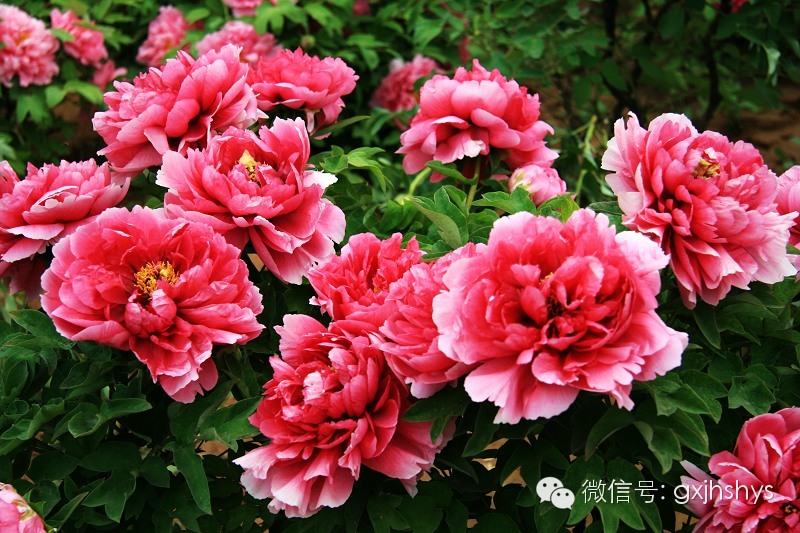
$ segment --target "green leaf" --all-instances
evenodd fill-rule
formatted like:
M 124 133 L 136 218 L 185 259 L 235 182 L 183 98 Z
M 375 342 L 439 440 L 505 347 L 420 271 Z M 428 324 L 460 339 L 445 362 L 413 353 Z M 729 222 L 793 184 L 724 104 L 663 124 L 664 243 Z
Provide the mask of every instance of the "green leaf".
M 772 404 L 777 401 L 771 389 L 760 377 L 753 373 L 749 373 L 744 376 L 736 376 L 732 378 L 732 385 L 728 397 L 728 406 L 732 409 L 742 407 L 755 416 L 768 412 Z
M 132 473 L 121 470 L 114 470 L 109 478 L 108 478 L 90 492 L 82 504 L 88 507 L 93 507 L 104 506 L 105 511 L 108 518 L 119 524 L 127 500 L 135 490 L 136 480 Z
M 583 483 L 589 481 L 598 481 L 603 479 L 605 467 L 603 459 L 599 455 L 595 454 L 589 459 L 578 458 L 571 463 L 564 476 L 563 480 L 564 486 L 573 490 L 576 496 L 576 500 L 571 509 L 567 524 L 574 525 L 586 518 L 595 506 L 595 503 L 589 498 L 579 496 L 582 492 L 577 489 L 583 487 Z
M 645 422 L 637 421 L 634 424 L 642 435 L 650 450 L 662 466 L 662 472 L 665 473 L 669 471 L 674 460 L 680 460 L 682 456 L 680 442 L 674 431 L 665 427 L 653 426 Z
M 518 526 L 514 520 L 508 516 L 497 512 L 491 512 L 479 517 L 476 523 L 470 530 L 471 533 L 495 533 L 499 532 L 508 533 L 519 532 L 520 530 Z
M 90 453 L 83 458 L 81 462 L 81 466 L 89 470 L 102 472 L 109 471 L 116 469 L 127 471 L 133 471 L 138 469 L 142 462 L 140 452 L 136 445 L 130 442 L 122 442 L 106 441 L 99 444 L 96 450 Z
M 483 402 L 479 406 L 474 428 L 471 436 L 466 445 L 462 454 L 465 457 L 471 457 L 481 452 L 490 444 L 494 441 L 494 435 L 500 425 L 492 423 L 498 411 L 496 406 L 487 402 Z
M 233 383 L 229 381 L 217 385 L 208 395 L 197 399 L 190 404 L 176 404 L 176 411 L 171 417 L 170 426 L 172 433 L 180 443 L 188 445 L 193 444 L 197 430 L 204 422 L 207 416 L 216 411 L 221 403 L 227 398 Z
M 171 476 L 164 461 L 158 455 L 149 455 L 143 461 L 140 468 L 140 473 L 148 483 L 156 487 L 169 488 Z
M 408 525 L 397 510 L 397 508 L 403 499 L 399 496 L 387 494 L 375 494 L 369 498 L 367 505 L 367 509 L 370 520 L 376 533 L 389 533 L 394 529 L 407 529 Z
M 426 167 L 430 168 L 434 171 L 463 183 L 471 184 L 475 182 L 475 178 L 468 178 L 459 171 L 454 163 L 446 163 L 446 164 L 436 160 L 431 160 L 426 163 Z
M 50 27 L 49 31 L 62 42 L 74 42 L 75 39 L 73 35 L 68 32 L 68 31 L 57 28 Z
M 697 414 L 690 413 L 678 410 L 669 418 L 669 422 L 678 438 L 686 446 L 701 455 L 706 456 L 710 456 L 708 436 L 705 425 L 701 417 Z
M 418 400 L 410 406 L 403 416 L 405 420 L 416 422 L 433 420 L 443 417 L 460 416 L 472 401 L 462 387 L 446 387 L 429 398 Z
M 536 214 L 537 210 L 530 197 L 530 195 L 523 187 L 518 187 L 510 193 L 503 191 L 490 192 L 483 194 L 482 198 L 474 201 L 472 205 L 489 207 L 500 209 L 509 214 L 513 214 L 522 211 Z
M 79 462 L 77 458 L 65 454 L 59 451 L 49 451 L 36 456 L 33 460 L 27 474 L 31 478 L 36 481 L 57 481 L 62 480 L 70 474 L 77 466 Z
M 102 415 L 108 419 L 118 418 L 130 414 L 137 413 L 146 411 L 152 408 L 151 404 L 142 398 L 119 398 L 115 399 L 105 400 L 101 405 L 100 411 Z
M 585 448 L 585 458 L 590 459 L 599 446 L 603 442 L 615 433 L 633 423 L 634 417 L 630 411 L 617 408 L 609 408 L 593 426 L 587 438 Z
M 698 302 L 697 306 L 693 312 L 693 315 L 698 326 L 709 344 L 717 349 L 721 349 L 721 341 L 719 329 L 717 326 L 715 309 L 708 305 L 702 302 Z
M 245 400 L 241 400 L 232 405 L 220 409 L 207 417 L 199 429 L 199 439 L 204 440 L 218 440 L 234 450 L 238 449 L 238 440 L 259 434 L 259 430 L 250 423 L 248 419 L 253 413 L 261 400 L 261 396 Z
M 456 499 L 453 499 L 448 506 L 446 513 L 446 523 L 451 533 L 466 533 L 469 514 L 467 507 L 460 501 Z
M 31 92 L 20 96 L 17 100 L 16 105 L 16 115 L 17 123 L 22 124 L 28 115 L 36 124 L 42 124 L 50 119 L 51 115 L 41 92 Z
M 69 417 L 69 421 L 67 425 L 68 430 L 73 437 L 80 437 L 92 434 L 104 424 L 106 420 L 101 414 L 99 410 L 94 404 L 88 403 L 81 403 L 74 412 L 74 414 L 70 413 Z
M 13 320 L 22 327 L 37 337 L 41 337 L 50 339 L 54 341 L 59 348 L 70 349 L 75 343 L 60 335 L 56 330 L 52 321 L 47 315 L 39 311 L 26 309 L 24 310 L 14 311 L 10 313 Z
M 190 448 L 179 447 L 173 450 L 175 465 L 186 480 L 193 498 L 199 509 L 208 515 L 212 513 L 211 507 L 210 494 L 207 476 L 203 467 L 203 462 L 200 456 L 196 454 L 194 450 Z
M 443 516 L 442 510 L 436 506 L 433 498 L 421 495 L 421 497 L 409 498 L 404 498 L 398 509 L 399 513 L 403 516 L 413 532 L 418 533 L 434 533 L 438 528 Z
M 47 517 L 47 526 L 55 530 L 59 529 L 81 504 L 88 494 L 88 492 L 83 492 L 72 498 L 65 505 L 61 507 L 58 512 L 51 516 Z

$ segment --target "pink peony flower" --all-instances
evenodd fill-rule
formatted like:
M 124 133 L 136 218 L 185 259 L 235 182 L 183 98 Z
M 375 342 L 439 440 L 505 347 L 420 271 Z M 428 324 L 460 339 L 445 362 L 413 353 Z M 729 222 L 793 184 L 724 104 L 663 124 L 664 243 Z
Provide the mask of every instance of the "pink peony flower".
M 786 248 L 793 217 L 776 213 L 777 177 L 767 168 L 756 148 L 745 142 L 730 143 L 726 137 L 714 132 L 698 133 L 684 115 L 665 114 L 653 120 L 647 130 L 641 128 L 635 116 L 631 115 L 626 126 L 622 119 L 615 124 L 615 137 L 610 140 L 602 161 L 602 168 L 614 172 L 606 177 L 625 215 L 623 224 L 648 236 L 668 254 L 685 305 L 693 309 L 698 297 L 714 306 L 735 286 L 745 290 L 752 281 L 774 283 L 796 272 L 787 259 Z
M 497 220 L 491 232 L 485 252 L 453 262 L 442 279 L 447 289 L 433 299 L 433 319 L 439 331 L 438 346 L 443 353 L 457 361 L 476 367 L 466 376 L 465 387 L 473 401 L 489 400 L 500 407 L 496 422 L 516 423 L 522 418 L 553 417 L 567 409 L 581 390 L 610 394 L 620 406 L 631 410 L 633 403 L 629 396 L 632 380 L 648 381 L 679 365 L 688 337 L 667 327 L 655 312 L 660 284 L 659 269 L 667 264 L 667 259 L 654 243 L 634 232 L 615 233 L 606 216 L 579 209 L 566 222 L 522 212 Z
M 734 452 L 722 451 L 712 456 L 709 462 L 709 470 L 720 479 L 714 479 L 689 463 L 682 463 L 692 477 L 681 477 L 684 486 L 701 488 L 688 491 L 692 500 L 686 506 L 701 519 L 695 526 L 694 532 L 715 533 L 741 533 L 754 532 L 791 533 L 800 530 L 800 473 L 797 468 L 800 458 L 800 408 L 792 407 L 773 413 L 756 416 L 745 423 L 739 435 Z
M 18 76 L 20 86 L 39 85 L 48 85 L 59 70 L 55 55 L 59 45 L 58 41 L 40 20 L 32 17 L 20 9 L 12 6 L 0 4 L 0 83 L 11 88 L 13 76 Z
M 432 59 L 418 54 L 409 62 L 405 62 L 400 59 L 392 60 L 389 67 L 389 74 L 384 78 L 372 97 L 370 104 L 376 107 L 381 107 L 394 112 L 405 110 L 410 110 L 419 105 L 419 95 L 414 85 L 419 79 L 424 78 L 434 73 L 440 73 L 442 68 Z
M 260 59 L 274 56 L 281 48 L 276 42 L 274 35 L 267 33 L 259 35 L 253 25 L 240 21 L 228 21 L 219 31 L 208 34 L 196 44 L 199 55 L 212 50 L 219 51 L 227 44 L 233 44 L 242 48 L 240 59 L 252 66 L 256 65 Z
M 296 110 L 304 110 L 308 131 L 313 133 L 320 128 L 335 123 L 345 104 L 341 98 L 354 90 L 358 76 L 342 59 L 329 57 L 320 59 L 316 56 L 308 56 L 299 47 L 296 51 L 280 50 L 275 56 L 263 59 L 249 73 L 248 80 L 257 96 L 259 109 L 268 112 L 280 105 Z
M 94 23 L 90 21 L 83 21 L 71 11 L 62 12 L 54 8 L 51 12 L 51 24 L 53 28 L 65 31 L 71 35 L 73 40 L 64 43 L 64 49 L 67 54 L 79 60 L 81 64 L 99 67 L 103 60 L 108 59 L 108 54 L 104 44 L 104 37 L 101 31 L 94 29 Z
M 788 243 L 796 248 L 800 249 L 800 164 L 786 171 L 779 179 L 779 186 L 776 198 L 777 208 L 778 213 L 785 215 L 791 215 L 794 213 L 793 225 L 790 229 L 790 234 Z M 788 257 L 795 268 L 800 269 L 800 255 L 793 254 Z
M 428 161 L 435 160 L 445 163 L 489 154 L 491 149 L 500 150 L 501 157 L 512 169 L 532 162 L 547 167 L 557 156 L 555 152 L 545 146 L 544 137 L 553 131 L 552 127 L 539 119 L 539 95 L 531 95 L 514 80 L 509 81 L 497 70 L 487 71 L 474 59 L 471 73 L 462 67 L 457 69 L 453 79 L 437 74 L 423 85 L 420 92 L 420 109 L 411 121 L 410 128 L 400 136 L 402 146 L 398 153 L 405 154 L 403 165 L 406 172 L 410 174 L 421 171 Z
M 101 64 L 95 71 L 92 78 L 92 83 L 103 91 L 106 91 L 107 87 L 117 78 L 124 76 L 128 71 L 124 68 L 116 68 L 115 64 L 112 59 Z
M 391 284 L 385 302 L 389 308 L 388 317 L 380 328 L 380 332 L 386 340 L 378 345 L 383 350 L 388 363 L 396 375 L 410 385 L 411 394 L 417 398 L 427 398 L 469 371 L 473 367 L 447 357 L 438 347 L 439 333 L 432 317 L 434 298 L 446 287 L 442 279 L 451 264 L 460 259 L 478 255 L 484 251 L 484 246 L 470 243 L 430 263 L 421 262 L 411 266 L 401 278 Z
M 181 51 L 177 58 L 168 60 L 162 69 L 153 68 L 137 77 L 132 84 L 125 82 L 115 82 L 115 91 L 106 93 L 104 99 L 109 109 L 95 114 L 92 125 L 108 146 L 98 153 L 105 156 L 116 171 L 132 176 L 149 167 L 162 164 L 162 155 L 171 150 L 186 154 L 188 147 L 204 147 L 214 132 L 224 131 L 228 126 L 247 127 L 254 123 L 259 116 L 253 91 L 246 82 L 248 66 L 239 60 L 239 48 L 228 44 L 219 52 L 211 51 L 195 59 Z
M 165 196 L 166 211 L 172 216 L 205 222 L 224 235 L 228 241 L 241 249 L 250 241 L 261 259 L 270 271 L 284 281 L 299 284 L 311 266 L 334 252 L 333 245 L 344 237 L 345 219 L 343 212 L 327 200 L 321 198 L 326 187 L 337 180 L 333 175 L 307 169 L 310 147 L 308 136 L 301 119 L 293 121 L 276 119 L 272 128 L 262 127 L 257 136 L 253 131 L 231 128 L 221 135 L 213 138 L 205 150 L 189 150 L 185 157 L 177 152 L 166 152 L 163 166 L 157 175 L 157 183 L 170 189 Z
M 40 516 L 33 510 L 25 499 L 17 493 L 13 486 L 9 484 L 0 483 L 0 531 L 7 533 L 45 533 L 46 529 Z
M 0 174 L 14 186 L 0 198 L 0 276 L 11 278 L 13 289 L 36 293 L 25 272 L 43 270 L 31 262 L 37 254 L 43 253 L 49 246 L 95 218 L 103 211 L 118 204 L 127 192 L 130 180 L 110 173 L 107 163 L 98 167 L 94 159 L 77 163 L 64 161 L 58 165 L 46 164 L 40 170 L 29 164 L 27 178 L 19 182 L 14 172 L 6 162 Z M 22 268 L 12 268 L 17 262 Z
M 373 324 L 376 328 L 384 324 L 390 309 L 384 305 L 391 284 L 402 277 L 413 265 L 420 263 L 422 254 L 414 237 L 408 243 L 406 249 L 401 248 L 402 234 L 396 233 L 385 241 L 379 240 L 373 233 L 363 233 L 352 236 L 341 251 L 341 255 L 332 257 L 329 261 L 310 270 L 308 274 L 308 278 L 317 295 L 310 303 L 320 306 L 334 320 L 351 319 Z
M 549 166 L 545 167 L 535 164 L 530 164 L 519 168 L 513 172 L 509 180 L 509 190 L 512 191 L 518 187 L 521 187 L 530 193 L 531 201 L 538 206 L 551 199 L 566 193 L 567 189 L 566 184 L 560 177 L 556 169 Z
M 94 341 L 122 350 L 131 350 L 148 368 L 153 377 L 174 400 L 186 403 L 193 401 L 196 395 L 212 388 L 217 383 L 217 370 L 211 358 L 212 345 L 243 344 L 257 336 L 263 328 L 255 317 L 263 310 L 260 293 L 248 278 L 248 267 L 239 257 L 240 251 L 205 224 L 167 218 L 162 211 L 135 206 L 133 211 L 117 208 L 109 210 L 55 245 L 53 262 L 42 278 L 42 306 L 63 336 L 76 341 Z
M 173 6 L 161 6 L 158 15 L 150 23 L 148 27 L 148 36 L 139 49 L 136 57 L 136 61 L 147 66 L 156 67 L 161 65 L 168 53 L 175 49 L 186 50 L 189 46 L 185 38 L 190 25 L 181 11 Z
M 257 7 L 261 5 L 266 0 L 223 0 L 224 4 L 232 9 L 232 12 L 235 17 L 254 16 Z M 277 5 L 277 0 L 269 0 L 272 5 Z
M 19 181 L 19 179 L 16 173 L 7 161 L 0 161 L 0 198 L 12 192 Z
M 252 450 L 234 462 L 244 468 L 242 483 L 247 491 L 256 498 L 272 498 L 269 507 L 272 512 L 284 511 L 289 517 L 308 517 L 323 507 L 338 507 L 347 500 L 363 466 L 403 481 L 413 494 L 417 475 L 431 467 L 435 454 L 442 448 L 452 432 L 452 427 L 434 443 L 430 437 L 431 423 L 408 422 L 401 419 L 409 404 L 407 389 L 390 371 L 381 352 L 363 333 L 364 324 L 353 321 L 336 321 L 327 328 L 312 318 L 302 315 L 286 315 L 283 327 L 279 327 L 281 357 L 272 357 L 273 377 L 265 386 L 264 398 L 249 421 L 271 440 L 269 444 Z

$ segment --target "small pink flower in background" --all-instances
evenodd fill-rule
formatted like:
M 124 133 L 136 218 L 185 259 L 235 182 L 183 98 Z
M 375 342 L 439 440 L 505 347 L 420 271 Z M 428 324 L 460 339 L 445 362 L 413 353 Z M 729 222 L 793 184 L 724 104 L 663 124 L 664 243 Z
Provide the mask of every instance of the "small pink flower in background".
M 108 86 L 108 85 L 112 83 L 115 79 L 126 75 L 127 71 L 125 68 L 116 68 L 115 64 L 112 59 L 101 64 L 95 71 L 92 78 L 92 83 L 105 92 Z
M 420 262 L 412 265 L 401 278 L 391 284 L 385 302 L 389 310 L 387 319 L 379 329 L 384 341 L 379 343 L 380 349 L 384 351 L 386 360 L 396 375 L 410 385 L 411 394 L 417 398 L 427 398 L 471 370 L 470 366 L 447 357 L 438 347 L 439 333 L 432 317 L 434 298 L 446 287 L 442 279 L 451 264 L 463 258 L 473 257 L 483 252 L 484 246 L 470 243 L 430 263 Z
M 208 34 L 199 41 L 196 46 L 199 54 L 203 54 L 211 50 L 219 51 L 227 44 L 232 44 L 243 48 L 239 58 L 252 66 L 257 64 L 260 59 L 273 56 L 281 49 L 273 35 L 269 33 L 259 35 L 253 25 L 240 21 L 228 21 L 219 31 Z
M 32 270 L 42 271 L 38 266 L 31 263 L 35 256 L 42 253 L 51 245 L 92 220 L 103 211 L 118 204 L 127 192 L 130 180 L 111 173 L 106 163 L 100 166 L 93 160 L 79 162 L 62 161 L 59 165 L 46 164 L 41 169 L 28 165 L 28 174 L 24 180 L 16 180 L 16 173 L 4 162 L 2 173 L 4 183 L 13 183 L 13 188 L 0 198 L 0 276 L 11 278 L 15 289 L 31 289 L 28 278 L 18 276 Z
M 366 15 L 371 12 L 370 4 L 370 0 L 355 0 L 353 4 L 353 15 L 357 17 Z
M 72 37 L 73 41 L 63 43 L 64 49 L 67 54 L 79 60 L 81 64 L 89 66 L 99 67 L 102 61 L 108 59 L 108 54 L 104 44 L 104 37 L 102 32 L 93 28 L 95 23 L 88 21 L 84 21 L 71 11 L 62 12 L 57 9 L 53 9 L 50 14 L 52 27 L 69 33 Z
M 248 266 L 239 258 L 240 250 L 229 244 L 208 225 L 166 218 L 162 211 L 135 206 L 133 211 L 117 208 L 109 210 L 55 245 L 53 262 L 42 278 L 42 306 L 63 336 L 76 341 L 92 340 L 121 350 L 131 350 L 170 397 L 186 404 L 216 384 L 218 375 L 211 354 L 213 345 L 243 344 L 257 337 L 263 328 L 255 318 L 263 309 L 259 291 L 248 278 Z
M 257 96 L 259 109 L 268 113 L 278 106 L 285 106 L 292 109 L 304 111 L 308 130 L 312 133 L 325 126 L 335 123 L 344 106 L 342 97 L 354 91 L 358 75 L 340 58 L 309 56 L 299 48 L 295 51 L 281 50 L 274 56 L 261 60 L 258 65 L 250 70 L 248 80 Z
M 530 164 L 520 167 L 514 171 L 509 179 L 509 190 L 512 191 L 519 187 L 521 187 L 530 193 L 531 201 L 538 206 L 551 199 L 566 193 L 567 189 L 566 184 L 560 177 L 556 169 L 549 166 L 545 167 L 535 164 Z
M 442 70 L 434 60 L 418 54 L 411 61 L 405 62 L 400 59 L 391 60 L 389 74 L 384 78 L 372 97 L 370 104 L 376 107 L 380 107 L 395 112 L 403 110 L 409 110 L 419 105 L 419 95 L 414 85 L 419 79 L 424 78 L 434 73 L 438 73 Z
M 793 215 L 778 215 L 775 202 L 778 185 L 777 177 L 767 167 L 758 151 L 751 144 L 740 141 L 734 144 L 719 133 L 708 131 L 699 134 L 684 115 L 665 114 L 653 120 L 646 131 L 632 114 L 626 124 L 621 118 L 615 125 L 615 137 L 610 140 L 601 167 L 612 172 L 606 179 L 617 197 L 624 216 L 623 223 L 653 239 L 668 254 L 685 306 L 694 309 L 698 297 L 715 306 L 734 286 L 745 290 L 752 281 L 775 283 L 797 272 L 787 259 L 786 248 Z
M 800 408 L 792 407 L 777 412 L 760 415 L 748 420 L 741 429 L 733 452 L 723 451 L 713 455 L 709 462 L 709 471 L 719 479 L 712 478 L 690 463 L 682 463 L 690 475 L 680 478 L 686 487 L 715 485 L 715 490 L 706 490 L 700 494 L 712 496 L 708 501 L 695 497 L 686 506 L 701 519 L 693 531 L 700 533 L 756 532 L 785 533 L 797 532 L 800 527 L 800 473 L 797 466 L 800 462 Z
M 410 127 L 400 138 L 402 146 L 397 152 L 404 155 L 403 168 L 409 174 L 420 172 L 431 159 L 445 163 L 489 154 L 491 150 L 499 151 L 501 157 L 512 169 L 532 162 L 547 167 L 558 155 L 546 146 L 544 137 L 553 131 L 552 127 L 539 119 L 539 99 L 537 94 L 531 95 L 514 80 L 508 80 L 497 70 L 487 71 L 474 59 L 472 72 L 460 67 L 452 78 L 437 74 L 425 83 L 420 90 L 420 109 L 411 122 Z M 437 174 L 433 181 L 441 179 Z
M 115 82 L 115 90 L 104 94 L 104 100 L 110 109 L 96 113 L 93 119 L 94 128 L 108 146 L 98 153 L 105 155 L 114 170 L 132 176 L 151 166 L 161 165 L 163 153 L 172 150 L 185 154 L 188 147 L 204 147 L 213 134 L 223 131 L 230 126 L 245 128 L 253 124 L 259 116 L 255 96 L 246 81 L 248 66 L 239 60 L 239 48 L 227 44 L 221 51 L 210 51 L 195 60 L 185 52 L 179 52 L 177 58 L 168 60 L 161 69 L 153 68 L 135 78 L 133 84 L 126 82 Z
M 22 10 L 12 6 L 0 4 L 0 83 L 11 88 L 13 78 L 17 76 L 21 87 L 32 85 L 45 85 L 50 83 L 52 79 L 59 71 L 55 56 L 59 46 L 58 41 L 46 27 L 42 21 L 32 17 Z
M 779 186 L 776 198 L 777 208 L 778 213 L 785 215 L 789 215 L 794 213 L 793 225 L 790 229 L 789 244 L 800 250 L 800 164 L 786 171 L 779 179 Z M 792 254 L 788 256 L 795 268 L 800 269 L 800 255 Z
M 20 181 L 16 173 L 7 161 L 0 161 L 0 198 L 6 194 L 11 193 L 19 181 Z
M 227 6 L 231 8 L 232 12 L 235 17 L 251 16 L 255 15 L 256 8 L 265 2 L 265 0 L 223 0 L 223 3 Z M 277 0 L 269 0 L 272 5 L 277 5 Z
M 291 120 L 276 119 L 272 128 L 262 127 L 258 135 L 251 131 L 232 128 L 211 140 L 205 150 L 189 150 L 185 156 L 175 152 L 165 153 L 163 166 L 158 173 L 157 183 L 169 189 L 165 196 L 166 211 L 171 215 L 207 223 L 241 250 L 249 240 L 268 269 L 283 281 L 298 284 L 313 264 L 334 253 L 333 244 L 344 238 L 345 218 L 341 209 L 321 197 L 325 188 L 337 180 L 333 175 L 307 169 L 310 147 L 308 135 L 301 119 Z
M 190 25 L 181 11 L 173 6 L 162 6 L 157 16 L 150 23 L 148 29 L 148 36 L 139 49 L 136 57 L 136 61 L 147 66 L 156 67 L 161 65 L 168 53 L 176 49 L 184 50 L 188 48 L 188 43 L 185 39 Z
M 45 533 L 46 529 L 41 518 L 30 506 L 23 497 L 18 494 L 12 485 L 8 484 L 0 483 L 0 531 L 7 533 Z
M 450 358 L 475 368 L 466 377 L 465 388 L 474 402 L 488 400 L 500 407 L 495 422 L 516 423 L 521 419 L 549 418 L 567 410 L 580 390 L 609 394 L 620 406 L 631 410 L 633 403 L 629 396 L 633 380 L 648 381 L 679 365 L 688 340 L 686 334 L 672 330 L 656 315 L 656 297 L 660 289 L 659 270 L 667 264 L 667 258 L 652 241 L 634 232 L 616 233 L 605 215 L 596 215 L 588 210 L 578 210 L 566 222 L 522 212 L 496 221 L 484 252 L 452 263 L 442 279 L 446 289 L 433 299 L 433 319 L 439 331 L 438 348 Z
M 422 253 L 415 238 L 411 238 L 404 250 L 402 246 L 402 235 L 398 233 L 383 241 L 371 233 L 363 233 L 352 236 L 342 249 L 340 256 L 333 256 L 329 261 L 314 268 L 308 274 L 308 278 L 317 295 L 311 303 L 319 306 L 334 320 L 351 319 L 373 324 L 376 328 L 383 325 L 391 309 L 384 305 L 391 284 L 402 277 L 412 266 L 421 262 Z
M 324 507 L 338 507 L 347 500 L 363 466 L 404 482 L 409 492 L 414 493 L 417 476 L 431 467 L 436 453 L 442 448 L 452 432 L 451 427 L 433 443 L 430 436 L 431 422 L 409 422 L 401 419 L 410 404 L 407 388 L 390 372 L 382 353 L 364 334 L 365 324 L 354 321 L 335 321 L 327 328 L 312 318 L 304 315 L 286 315 L 283 327 L 278 327 L 281 357 L 273 357 L 270 361 L 274 371 L 273 377 L 264 387 L 264 398 L 249 421 L 271 440 L 269 444 L 252 450 L 234 462 L 243 468 L 242 483 L 248 492 L 256 498 L 273 498 L 268 507 L 274 514 L 282 510 L 290 517 L 308 517 Z

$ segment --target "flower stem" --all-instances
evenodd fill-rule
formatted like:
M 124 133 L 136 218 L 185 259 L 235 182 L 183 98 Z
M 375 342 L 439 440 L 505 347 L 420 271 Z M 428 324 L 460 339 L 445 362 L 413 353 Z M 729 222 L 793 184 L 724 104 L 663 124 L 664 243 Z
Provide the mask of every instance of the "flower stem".
M 411 183 L 408 190 L 407 195 L 409 197 L 413 196 L 416 189 L 419 185 L 429 177 L 433 170 L 429 167 L 426 167 L 416 175 L 414 179 Z

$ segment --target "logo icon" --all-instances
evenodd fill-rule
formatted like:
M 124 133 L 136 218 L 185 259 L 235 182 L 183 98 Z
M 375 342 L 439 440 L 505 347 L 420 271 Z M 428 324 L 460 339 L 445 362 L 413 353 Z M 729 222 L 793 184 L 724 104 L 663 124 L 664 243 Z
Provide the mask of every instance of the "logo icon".
M 557 478 L 553 477 L 547 477 L 540 480 L 536 486 L 536 493 L 542 501 L 550 501 L 556 508 L 563 509 L 570 509 L 575 501 L 575 494 L 569 489 L 564 487 L 563 482 Z

